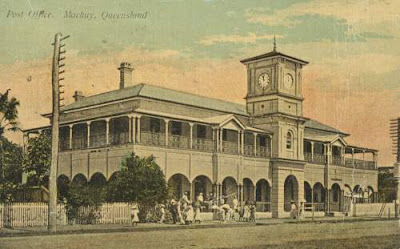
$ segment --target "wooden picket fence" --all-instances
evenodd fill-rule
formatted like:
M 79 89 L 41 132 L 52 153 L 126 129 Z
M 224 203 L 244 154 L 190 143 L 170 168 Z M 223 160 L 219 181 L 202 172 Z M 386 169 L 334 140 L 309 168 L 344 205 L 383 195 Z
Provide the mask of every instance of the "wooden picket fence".
M 4 204 L 0 204 L 0 228 L 5 227 L 18 227 L 41 226 L 47 226 L 48 222 L 48 203 L 6 203 Z M 59 225 L 63 225 L 67 224 L 67 220 L 66 211 L 64 205 L 57 205 L 57 222 Z
M 78 211 L 78 217 L 74 219 L 68 219 L 66 209 L 62 203 L 57 206 L 57 221 L 58 225 L 75 224 L 88 224 L 88 216 L 93 215 L 92 224 L 122 224 L 130 222 L 130 203 L 103 203 L 97 210 L 92 207 L 81 207 Z M 0 228 L 7 227 L 9 228 L 14 227 L 47 226 L 48 222 L 48 203 L 38 203 L 12 203 L 0 204 Z
M 101 224 L 125 224 L 130 222 L 130 209 L 131 207 L 129 203 L 103 203 L 97 210 L 92 207 L 81 207 L 78 212 L 78 218 L 74 220 L 74 224 L 83 224 L 87 223 L 87 217 L 94 215 L 94 219 L 90 223 Z

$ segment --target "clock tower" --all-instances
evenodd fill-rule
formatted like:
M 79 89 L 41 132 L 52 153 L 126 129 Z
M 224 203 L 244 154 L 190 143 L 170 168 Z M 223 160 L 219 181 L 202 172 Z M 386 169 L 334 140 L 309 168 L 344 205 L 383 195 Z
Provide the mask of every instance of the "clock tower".
M 270 131 L 274 133 L 272 153 L 272 157 L 299 160 L 304 160 L 303 149 L 304 123 L 306 119 L 303 117 L 302 72 L 302 68 L 309 62 L 278 52 L 276 48 L 276 43 L 274 40 L 274 48 L 271 52 L 242 60 L 240 61 L 247 67 L 247 88 L 246 103 L 247 111 L 251 117 L 251 121 L 253 126 Z

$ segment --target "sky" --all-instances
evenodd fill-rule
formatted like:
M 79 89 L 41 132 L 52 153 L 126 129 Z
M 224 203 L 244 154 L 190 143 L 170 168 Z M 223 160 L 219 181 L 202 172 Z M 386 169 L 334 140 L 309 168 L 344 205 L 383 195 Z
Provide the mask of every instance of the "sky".
M 400 116 L 400 21 L 400 1 L 378 0 L 279 0 L 247 1 L 201 0 L 196 1 L 164 0 L 155 1 L 121 0 L 54 1 L 34 0 L 0 1 L 0 92 L 11 89 L 11 95 L 20 100 L 19 117 L 21 128 L 26 129 L 48 124 L 48 120 L 39 115 L 51 111 L 51 82 L 52 42 L 56 32 L 71 36 L 66 40 L 65 81 L 64 104 L 71 103 L 74 91 L 81 90 L 87 96 L 119 88 L 118 64 L 126 60 L 134 66 L 133 83 L 147 83 L 244 104 L 246 92 L 246 70 L 239 60 L 271 51 L 274 36 L 276 36 L 278 51 L 311 62 L 303 70 L 304 115 L 351 134 L 346 140 L 350 144 L 379 150 L 379 165 L 392 165 L 396 158 L 391 153 L 391 141 L 389 135 L 389 120 Z M 140 13 L 146 17 L 141 19 L 120 19 L 107 17 L 121 13 Z M 7 133 L 8 137 L 17 142 L 22 142 L 22 134 Z

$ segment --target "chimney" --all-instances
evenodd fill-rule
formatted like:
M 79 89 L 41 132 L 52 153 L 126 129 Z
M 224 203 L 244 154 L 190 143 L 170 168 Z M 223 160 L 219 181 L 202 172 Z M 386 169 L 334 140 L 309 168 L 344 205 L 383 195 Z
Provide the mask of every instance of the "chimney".
M 75 95 L 74 93 L 73 97 L 75 100 L 75 102 L 82 100 L 84 97 L 83 93 L 81 92 L 83 91 L 75 91 Z
M 120 71 L 120 89 L 122 89 L 126 86 L 124 85 L 130 85 L 132 82 L 132 74 L 133 68 L 132 68 L 130 63 L 126 62 L 123 62 L 119 65 L 121 66 L 117 69 Z

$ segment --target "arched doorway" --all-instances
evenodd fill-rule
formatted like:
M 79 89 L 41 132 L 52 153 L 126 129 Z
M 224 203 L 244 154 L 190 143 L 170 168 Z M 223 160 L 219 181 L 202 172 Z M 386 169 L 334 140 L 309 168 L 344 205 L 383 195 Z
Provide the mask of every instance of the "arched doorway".
M 307 203 L 311 203 L 312 201 L 312 189 L 309 183 L 305 181 L 304 182 L 304 198 Z
M 267 212 L 271 211 L 270 206 L 270 199 L 271 189 L 269 183 L 264 179 L 260 179 L 256 184 L 256 205 L 257 211 L 262 212 Z
M 313 189 L 313 197 L 314 207 L 315 211 L 324 211 L 325 209 L 325 190 L 322 184 L 318 182 L 314 184 Z
M 178 201 L 183 195 L 186 191 L 188 194 L 188 198 L 191 199 L 190 192 L 190 182 L 187 177 L 181 174 L 176 174 L 172 176 L 171 176 L 169 180 L 168 181 L 169 194 Z
M 238 187 L 236 180 L 232 177 L 227 177 L 223 180 L 222 185 L 222 193 L 224 201 L 230 205 L 232 205 L 232 200 L 236 197 L 237 199 L 237 185 Z
M 332 185 L 331 192 L 331 196 L 330 210 L 333 211 L 339 212 L 340 211 L 341 197 L 341 190 L 340 186 L 336 183 Z
M 73 185 L 77 185 L 82 186 L 87 184 L 87 178 L 82 174 L 78 174 L 76 175 L 75 175 L 71 183 Z
M 243 195 L 244 201 L 253 202 L 254 200 L 254 186 L 253 182 L 249 179 L 248 178 L 244 178 L 243 181 Z
M 201 192 L 203 195 L 204 200 L 214 197 L 213 196 L 213 188 L 211 180 L 206 176 L 202 175 L 199 175 L 201 176 L 197 176 L 193 181 L 194 189 L 194 198 L 196 198 Z
M 299 185 L 297 180 L 292 174 L 285 179 L 284 188 L 284 210 L 286 211 L 290 211 L 291 207 L 291 203 L 292 201 L 298 204 L 298 191 Z
M 91 178 L 90 177 L 89 185 L 95 187 L 99 187 L 97 188 L 104 187 L 106 185 L 107 181 L 105 177 L 102 173 L 96 172 L 98 173 L 93 174 Z

